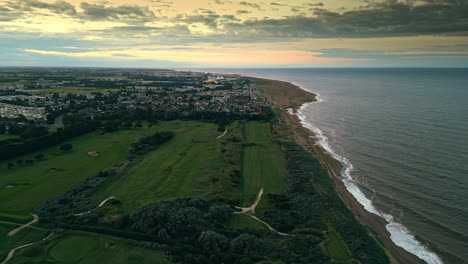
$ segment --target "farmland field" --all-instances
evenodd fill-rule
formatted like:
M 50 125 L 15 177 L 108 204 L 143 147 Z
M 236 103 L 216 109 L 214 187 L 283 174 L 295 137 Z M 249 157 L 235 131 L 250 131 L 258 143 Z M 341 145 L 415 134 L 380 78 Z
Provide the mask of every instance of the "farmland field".
M 124 129 L 117 132 L 101 134 L 91 133 L 68 141 L 74 146 L 72 150 L 65 152 L 59 150 L 59 146 L 49 148 L 43 151 L 44 159 L 26 165 L 25 160 L 33 160 L 37 153 L 33 153 L 16 159 L 0 162 L 0 214 L 21 215 L 28 215 L 41 203 L 73 188 L 88 178 L 121 162 L 127 157 L 129 145 L 142 137 L 150 134 L 157 130 L 156 126 L 151 128 L 140 128 Z M 88 151 L 97 151 L 98 156 L 92 157 L 88 155 Z M 15 165 L 11 170 L 6 167 L 9 161 Z M 22 164 L 18 164 L 17 160 L 22 160 Z
M 84 232 L 73 231 L 58 235 L 47 240 L 23 249 L 17 251 L 9 263 L 68 263 L 83 263 L 87 264 L 98 263 L 136 263 L 169 263 L 163 253 L 159 251 L 146 249 L 138 247 L 137 242 L 129 240 L 102 235 Z

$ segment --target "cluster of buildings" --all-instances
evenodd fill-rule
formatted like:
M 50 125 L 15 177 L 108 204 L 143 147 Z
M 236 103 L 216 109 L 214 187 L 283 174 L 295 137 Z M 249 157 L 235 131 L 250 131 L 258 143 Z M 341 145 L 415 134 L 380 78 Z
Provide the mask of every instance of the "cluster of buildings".
M 161 70 L 117 70 L 103 71 L 95 70 L 88 75 L 77 69 L 76 77 L 67 73 L 60 77 L 60 72 L 54 71 L 37 73 L 36 77 L 33 72 L 28 80 L 17 80 L 11 83 L 0 84 L 0 116 L 4 119 L 13 119 L 22 116 L 31 121 L 36 121 L 46 120 L 48 113 L 60 111 L 81 112 L 91 115 L 125 109 L 131 110 L 138 108 L 151 109 L 157 111 L 217 111 L 243 113 L 261 114 L 262 109 L 271 105 L 267 98 L 255 88 L 254 84 L 239 75 L 205 73 L 201 72 Z M 75 89 L 66 90 L 69 86 L 78 87 L 93 87 L 90 92 L 84 94 Z M 98 89 L 102 89 L 107 93 L 101 93 Z M 113 92 L 108 93 L 110 88 Z

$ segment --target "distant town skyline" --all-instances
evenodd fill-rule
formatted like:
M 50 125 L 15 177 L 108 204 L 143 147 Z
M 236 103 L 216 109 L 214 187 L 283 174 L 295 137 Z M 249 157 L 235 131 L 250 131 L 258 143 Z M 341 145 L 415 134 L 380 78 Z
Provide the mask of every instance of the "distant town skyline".
M 295 67 L 468 67 L 468 0 L 386 0 L 382 1 L 366 0 L 341 1 L 337 0 L 312 1 L 298 0 L 293 2 L 284 0 L 253 1 L 217 0 L 194 1 L 182 0 L 93 1 L 73 0 L 0 0 L 0 66 L 140 67 L 166 68 Z

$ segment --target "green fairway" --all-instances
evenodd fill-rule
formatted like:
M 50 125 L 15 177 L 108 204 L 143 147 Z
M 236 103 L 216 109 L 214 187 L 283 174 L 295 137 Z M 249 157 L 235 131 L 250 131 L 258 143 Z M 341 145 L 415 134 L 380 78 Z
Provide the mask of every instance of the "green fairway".
M 172 122 L 163 128 L 159 126 L 163 131 L 176 131 L 175 137 L 155 151 L 148 153 L 144 159 L 101 189 L 93 198 L 97 202 L 101 201 L 110 196 L 116 196 L 120 201 L 124 212 L 129 212 L 151 202 L 185 196 L 203 196 L 210 192 L 211 184 L 211 179 L 217 176 L 223 163 L 220 154 L 219 148 L 220 144 L 215 138 L 221 133 L 217 131 L 217 125 L 208 123 L 192 122 L 183 122 L 179 124 Z
M 19 137 L 17 135 L 5 134 L 0 134 L 0 141 L 1 141 L 8 139 L 15 138 Z
M 141 128 L 123 129 L 117 132 L 103 134 L 91 133 L 69 141 L 73 146 L 72 150 L 65 152 L 59 150 L 59 146 L 49 148 L 43 151 L 45 158 L 32 164 L 25 164 L 25 160 L 34 160 L 35 152 L 12 160 L 0 162 L 0 214 L 19 215 L 28 215 L 40 204 L 79 185 L 85 179 L 95 175 L 100 171 L 108 169 L 121 162 L 127 157 L 130 144 L 136 142 L 139 138 L 154 133 L 158 126 L 154 126 L 150 128 Z M 88 155 L 88 151 L 96 151 L 100 155 L 93 157 Z M 8 162 L 14 163 L 14 167 L 10 171 L 7 167 Z M 22 164 L 17 164 L 17 160 L 23 160 Z
M 38 241 L 45 237 L 47 231 L 33 228 L 26 228 L 20 231 L 13 236 L 7 236 L 8 232 L 9 232 L 19 227 L 19 225 L 15 225 L 11 224 L 3 223 L 0 222 L 0 262 L 4 260 L 10 250 L 17 247 L 22 245 L 27 244 Z
M 162 251 L 146 249 L 138 247 L 137 242 L 129 240 L 102 235 L 84 232 L 73 231 L 53 237 L 48 240 L 18 251 L 9 263 L 80 263 L 84 264 L 103 263 L 111 263 L 115 264 L 126 263 L 132 264 L 147 263 L 169 263 Z
M 331 258 L 334 262 L 343 263 L 345 263 L 353 260 L 351 253 L 347 246 L 339 235 L 336 231 L 333 230 L 326 233 L 327 237 L 326 246 L 328 252 Z
M 265 206 L 266 194 L 271 193 L 279 193 L 285 190 L 287 186 L 286 181 L 287 174 L 286 165 L 286 161 L 280 147 L 271 137 L 268 123 L 257 122 L 251 121 L 246 124 L 244 129 L 245 139 L 242 162 L 243 192 L 242 206 L 249 206 L 254 202 L 260 189 L 263 187 L 264 191 L 259 207 Z

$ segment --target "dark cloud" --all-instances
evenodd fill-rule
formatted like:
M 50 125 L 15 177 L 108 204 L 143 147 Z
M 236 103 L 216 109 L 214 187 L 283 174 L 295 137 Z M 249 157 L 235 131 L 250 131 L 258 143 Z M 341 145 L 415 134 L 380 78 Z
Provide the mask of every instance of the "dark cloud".
M 259 5 L 255 3 L 247 2 L 243 1 L 239 3 L 240 5 L 247 6 L 253 8 L 261 10 L 259 9 L 261 9 L 260 5 Z
M 213 0 L 215 1 L 211 1 L 214 2 L 216 4 L 220 5 L 224 5 L 226 3 L 233 3 L 230 1 L 225 1 L 217 0 Z
M 75 7 L 71 4 L 67 2 L 63 1 L 60 0 L 50 4 L 36 0 L 22 0 L 21 3 L 25 5 L 30 7 L 35 8 L 47 9 L 54 13 L 61 14 L 73 15 L 77 13 L 76 12 Z
M 300 7 L 293 7 L 292 6 L 291 11 L 296 13 L 301 11 Z
M 287 6 L 287 5 L 274 2 L 273 2 L 271 3 L 270 4 L 270 5 L 275 6 Z
M 422 4 L 413 4 L 409 2 L 399 2 L 395 0 L 390 0 L 384 2 L 372 3 L 367 8 L 340 13 L 320 8 L 313 8 L 313 17 L 299 16 L 293 16 L 280 19 L 249 20 L 242 23 L 234 23 L 224 26 L 230 31 L 236 34 L 239 38 L 243 36 L 251 38 L 283 38 L 287 37 L 304 38 L 370 37 L 447 34 L 456 35 L 468 35 L 468 0 L 427 0 Z
M 136 56 L 128 54 L 118 53 L 112 54 L 113 57 L 136 57 Z
M 138 23 L 154 21 L 156 18 L 153 12 L 146 7 L 139 6 L 133 5 L 125 5 L 114 7 L 107 7 L 104 5 L 94 4 L 90 4 L 86 2 L 81 2 L 80 7 L 84 10 L 80 15 L 83 19 L 92 20 L 107 20 L 129 22 L 136 22 Z
M 253 13 L 251 11 L 243 10 L 239 10 L 235 13 L 239 15 Z
M 316 3 L 307 3 L 307 6 L 314 7 L 323 7 L 324 5 L 324 3 L 320 2 Z
M 76 11 L 75 7 L 71 4 L 65 1 L 59 0 L 53 3 L 48 3 L 36 0 L 19 0 L 15 1 L 7 1 L 4 6 L 0 6 L 0 21 L 7 21 L 19 19 L 25 17 L 28 12 L 34 12 L 35 9 L 44 9 L 56 14 L 76 15 Z

